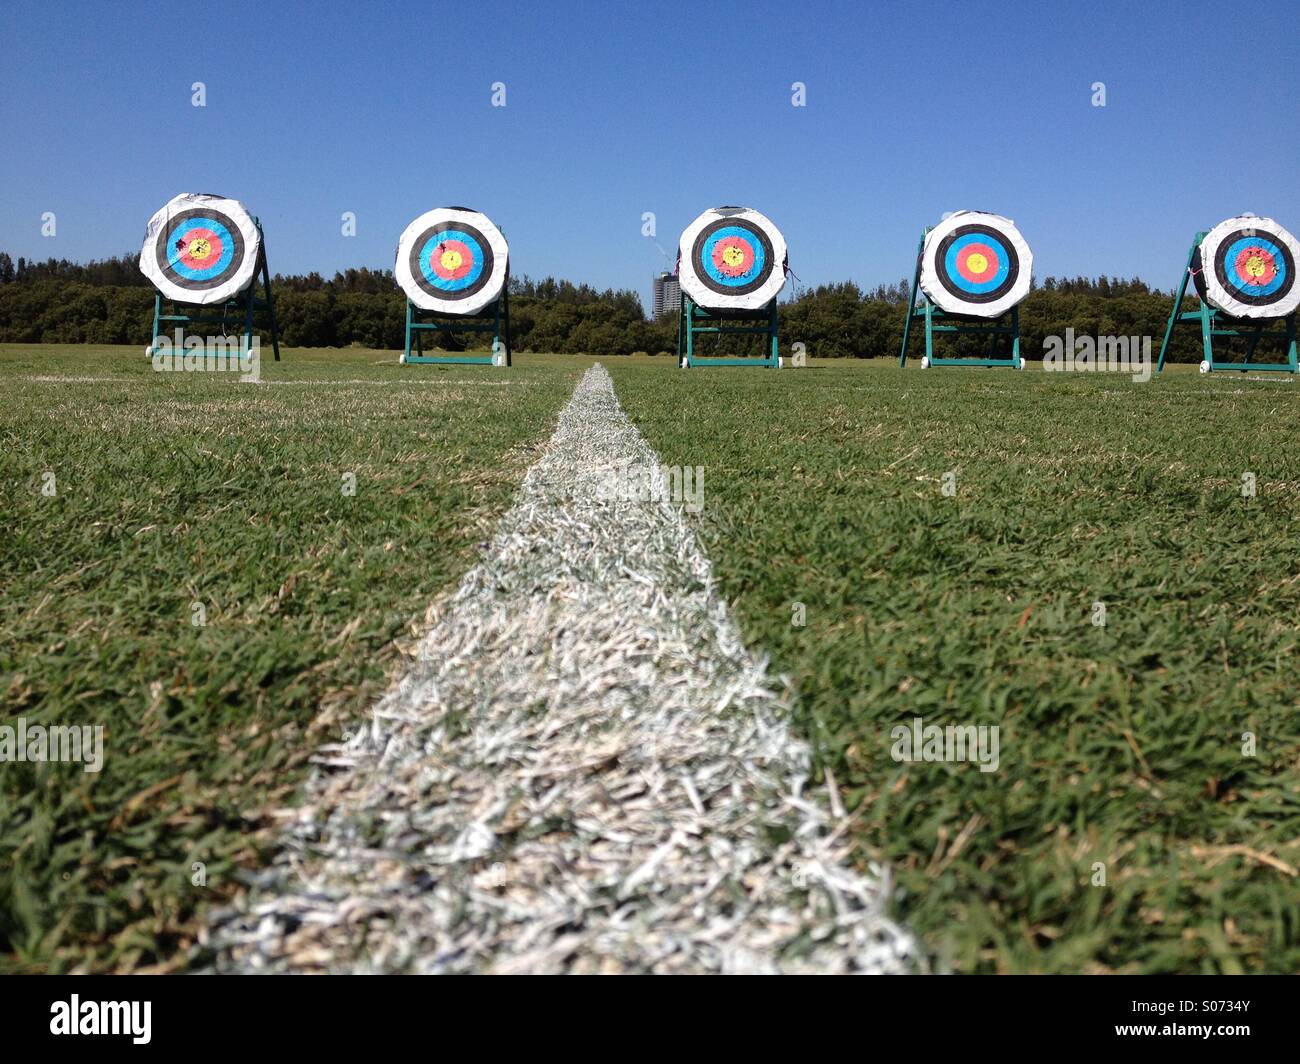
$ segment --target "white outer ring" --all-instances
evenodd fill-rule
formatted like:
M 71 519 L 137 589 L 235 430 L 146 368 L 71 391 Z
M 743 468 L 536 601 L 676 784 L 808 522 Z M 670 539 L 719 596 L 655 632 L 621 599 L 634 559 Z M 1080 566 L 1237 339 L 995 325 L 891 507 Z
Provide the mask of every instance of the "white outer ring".
M 920 284 L 923 291 L 933 304 L 950 313 L 976 317 L 995 318 L 1004 314 L 1028 295 L 1032 281 L 1032 253 L 1013 221 L 1005 217 L 985 212 L 957 211 L 926 234 L 923 245 Z M 1019 274 L 1012 288 L 996 301 L 985 303 L 968 302 L 955 296 L 940 283 L 935 261 L 938 246 L 947 235 L 962 225 L 981 223 L 999 233 L 1016 252 L 1019 258 Z
M 784 237 L 772 221 L 756 210 L 736 207 L 721 207 L 706 210 L 686 227 L 680 238 L 678 278 L 682 290 L 699 306 L 716 310 L 750 310 L 763 308 L 776 297 L 785 286 L 785 264 L 788 250 Z M 772 271 L 765 283 L 757 289 L 743 295 L 726 295 L 709 289 L 696 274 L 691 263 L 691 250 L 698 235 L 705 227 L 721 218 L 747 221 L 763 230 L 771 241 L 774 264 Z
M 409 224 L 400 237 L 397 247 L 394 273 L 398 284 L 414 305 L 424 310 L 445 314 L 465 316 L 474 314 L 496 300 L 504 286 L 508 271 L 508 245 L 501 231 L 483 213 L 459 208 L 436 208 L 421 215 Z M 493 254 L 493 266 L 487 282 L 474 295 L 461 299 L 441 299 L 431 295 L 417 284 L 410 270 L 409 260 L 413 243 L 428 227 L 445 222 L 457 222 L 470 225 L 482 233 Z
M 151 217 L 146 229 L 139 262 L 140 269 L 161 294 L 175 302 L 197 305 L 209 305 L 226 302 L 247 288 L 255 278 L 258 269 L 261 234 L 244 205 L 238 201 L 209 194 L 184 193 L 175 197 Z M 156 259 L 154 249 L 159 232 L 173 216 L 185 210 L 203 208 L 217 210 L 229 217 L 243 235 L 245 254 L 241 266 L 228 280 L 215 287 L 200 291 L 183 288 L 166 276 Z
M 1294 266 L 1300 272 L 1300 244 L 1292 234 L 1270 218 L 1248 215 L 1242 215 L 1221 222 L 1210 231 L 1201 243 L 1200 250 L 1202 277 L 1207 303 L 1229 315 L 1242 318 L 1270 318 L 1285 317 L 1300 306 L 1300 279 L 1293 278 L 1291 290 L 1283 299 L 1267 306 L 1256 306 L 1239 301 L 1218 281 L 1214 268 L 1214 258 L 1221 243 L 1231 233 L 1240 229 L 1252 228 L 1287 246 L 1291 253 Z

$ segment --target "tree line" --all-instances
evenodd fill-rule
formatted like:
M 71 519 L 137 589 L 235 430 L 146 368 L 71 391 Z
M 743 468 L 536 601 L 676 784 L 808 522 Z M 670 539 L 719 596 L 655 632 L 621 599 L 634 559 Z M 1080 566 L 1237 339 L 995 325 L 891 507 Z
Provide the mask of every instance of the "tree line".
M 125 344 L 144 346 L 152 332 L 153 290 L 132 254 L 81 264 L 52 259 L 37 263 L 0 252 L 0 342 Z M 676 345 L 676 316 L 671 313 L 656 321 L 647 320 L 639 295 L 631 290 L 603 289 L 553 278 L 537 280 L 524 276 L 510 279 L 511 340 L 516 351 L 617 355 L 673 353 Z M 273 284 L 281 340 L 286 346 L 403 348 L 406 302 L 390 271 L 362 268 L 344 270 L 327 279 L 318 273 L 274 277 Z M 902 280 L 865 291 L 851 281 L 810 287 L 795 285 L 781 305 L 781 351 L 789 357 L 796 342 L 813 358 L 897 356 L 910 284 Z M 1173 297 L 1136 278 L 1049 278 L 1036 284 L 1021 305 L 1021 352 L 1028 359 L 1041 359 L 1045 339 L 1073 328 L 1076 335 L 1150 336 L 1157 353 Z M 701 337 L 701 352 L 757 353 L 764 337 Z M 1185 327 L 1176 334 L 1172 360 L 1197 362 L 1201 357 L 1198 330 Z M 983 341 L 973 337 L 942 339 L 948 353 L 981 354 Z M 459 347 L 455 336 L 441 336 L 442 347 Z M 483 344 L 483 334 L 470 334 L 472 342 Z M 1199 305 L 1189 297 L 1185 310 Z M 232 317 L 232 332 L 241 325 Z

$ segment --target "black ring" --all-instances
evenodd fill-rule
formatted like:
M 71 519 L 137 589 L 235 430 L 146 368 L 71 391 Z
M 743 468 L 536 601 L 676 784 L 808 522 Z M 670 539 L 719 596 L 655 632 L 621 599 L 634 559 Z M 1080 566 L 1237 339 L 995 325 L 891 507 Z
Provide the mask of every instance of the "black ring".
M 163 275 L 178 286 L 188 291 L 206 291 L 226 283 L 243 264 L 245 252 L 244 238 L 241 229 L 223 212 L 209 208 L 192 208 L 170 217 L 159 233 L 155 247 L 155 257 Z M 229 266 L 218 275 L 205 281 L 196 281 L 185 277 L 177 272 L 171 264 L 168 253 L 172 235 L 179 224 L 192 218 L 208 218 L 221 222 L 231 235 L 234 242 L 234 252 Z
M 1016 283 L 1020 267 L 1018 254 L 1006 235 L 984 224 L 968 224 L 954 229 L 937 246 L 934 262 L 935 273 L 943 287 L 958 299 L 975 304 L 990 303 L 1002 298 Z M 985 293 L 972 293 L 960 288 L 948 273 L 946 266 L 946 255 L 952 244 L 960 237 L 971 234 L 994 238 L 996 243 L 1008 254 L 1008 274 L 1004 282 L 995 289 Z
M 773 246 L 767 234 L 753 222 L 743 219 L 722 218 L 710 223 L 696 236 L 691 252 L 692 266 L 697 278 L 709 290 L 722 295 L 738 296 L 750 293 L 760 288 L 770 278 L 775 267 Z M 764 250 L 764 266 L 757 278 L 747 284 L 739 286 L 725 286 L 713 280 L 704 269 L 702 255 L 704 246 L 710 236 L 720 228 L 735 227 L 744 229 L 756 238 Z
M 412 243 L 409 259 L 410 273 L 415 283 L 422 291 L 439 300 L 462 300 L 480 291 L 490 280 L 494 265 L 494 257 L 490 244 L 476 227 L 463 222 L 448 221 L 435 224 L 425 231 Z M 483 256 L 483 268 L 477 281 L 462 289 L 451 291 L 438 288 L 430 284 L 425 277 L 419 263 L 422 251 L 438 233 L 457 230 L 467 233 L 477 242 Z
M 1225 290 L 1232 294 L 1234 300 L 1250 306 L 1269 306 L 1284 299 L 1291 291 L 1295 283 L 1295 266 L 1292 254 L 1284 241 L 1270 233 L 1264 234 L 1265 238 L 1281 251 L 1287 275 L 1286 282 L 1273 292 L 1265 295 L 1250 295 L 1235 281 L 1230 281 L 1227 273 L 1226 256 L 1228 248 L 1240 238 L 1252 239 L 1260 236 L 1259 230 L 1253 229 L 1238 229 L 1221 239 L 1216 249 L 1214 266 L 1216 278 Z

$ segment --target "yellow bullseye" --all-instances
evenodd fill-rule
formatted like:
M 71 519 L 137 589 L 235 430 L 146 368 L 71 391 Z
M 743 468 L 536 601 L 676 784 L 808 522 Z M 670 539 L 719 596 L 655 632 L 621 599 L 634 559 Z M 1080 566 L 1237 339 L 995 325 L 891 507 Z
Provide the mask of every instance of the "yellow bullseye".
M 446 272 L 454 272 L 461 267 L 463 260 L 461 254 L 455 249 L 449 248 L 442 251 L 439 262 Z
M 988 261 L 985 255 L 978 252 L 974 252 L 967 258 L 967 266 L 970 271 L 975 274 L 982 274 L 986 272 L 988 268 Z
M 1245 264 L 1245 269 L 1247 274 L 1254 278 L 1262 277 L 1267 272 L 1267 264 L 1261 256 L 1250 256 Z
M 190 258 L 196 260 L 201 260 L 206 258 L 210 255 L 211 249 L 209 241 L 203 238 L 196 238 L 189 243 L 187 251 Z
M 744 260 L 744 252 L 738 247 L 733 245 L 724 249 L 722 255 L 723 261 L 729 266 L 734 268 L 743 264 Z

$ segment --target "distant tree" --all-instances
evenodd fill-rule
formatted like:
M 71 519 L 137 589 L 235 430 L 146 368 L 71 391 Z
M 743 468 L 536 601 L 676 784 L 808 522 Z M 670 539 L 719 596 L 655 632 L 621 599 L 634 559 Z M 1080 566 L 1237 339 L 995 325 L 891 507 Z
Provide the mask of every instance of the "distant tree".
M 0 252 L 0 342 L 49 342 L 142 343 L 151 325 L 152 291 L 133 254 L 78 264 L 53 258 L 37 264 Z M 523 274 L 510 280 L 512 339 L 516 351 L 613 355 L 674 350 L 676 341 L 676 314 L 649 322 L 638 294 L 550 277 L 535 280 Z M 338 271 L 328 280 L 319 273 L 275 276 L 274 287 L 282 336 L 286 345 L 398 348 L 404 343 L 405 299 L 390 270 L 358 267 Z M 810 287 L 796 281 L 781 306 L 781 351 L 788 356 L 796 342 L 812 357 L 895 357 L 899 348 L 911 277 L 865 291 L 852 281 Z M 1046 277 L 1021 304 L 1021 351 L 1031 359 L 1041 357 L 1044 339 L 1072 327 L 1078 334 L 1162 337 L 1172 293 L 1157 291 L 1139 279 Z M 758 354 L 766 338 L 731 334 L 699 338 L 701 353 Z M 1199 361 L 1199 338 L 1193 329 L 1177 334 L 1171 356 L 1174 361 Z M 972 336 L 940 339 L 956 353 L 981 341 Z M 468 335 L 469 344 L 482 344 L 482 336 Z M 1189 296 L 1184 309 L 1194 309 L 1199 303 Z

